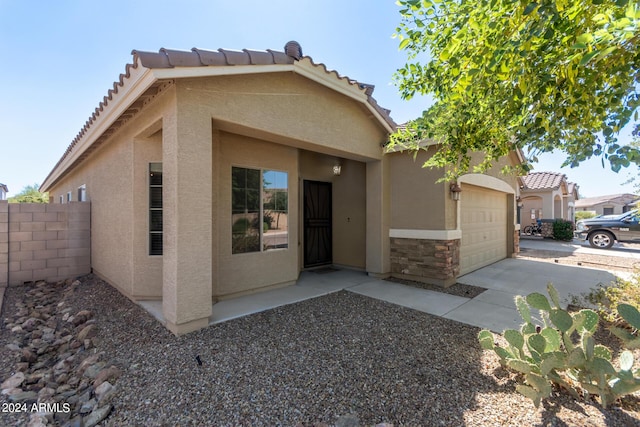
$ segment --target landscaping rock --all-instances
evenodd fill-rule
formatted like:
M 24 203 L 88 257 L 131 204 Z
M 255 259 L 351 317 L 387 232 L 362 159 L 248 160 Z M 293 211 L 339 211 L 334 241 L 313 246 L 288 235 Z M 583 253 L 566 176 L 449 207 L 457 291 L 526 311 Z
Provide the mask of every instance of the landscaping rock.
M 113 407 L 111 405 L 107 405 L 94 410 L 93 412 L 83 419 L 85 427 L 93 427 L 98 424 L 107 417 Z
M 11 389 L 20 387 L 20 386 L 25 380 L 25 374 L 22 372 L 18 372 L 6 380 L 0 385 L 0 389 L 4 390 L 7 389 Z
M 94 388 L 99 386 L 106 381 L 113 381 L 118 379 L 122 374 L 121 370 L 116 367 L 112 365 L 109 368 L 103 369 L 96 375 L 93 384 Z

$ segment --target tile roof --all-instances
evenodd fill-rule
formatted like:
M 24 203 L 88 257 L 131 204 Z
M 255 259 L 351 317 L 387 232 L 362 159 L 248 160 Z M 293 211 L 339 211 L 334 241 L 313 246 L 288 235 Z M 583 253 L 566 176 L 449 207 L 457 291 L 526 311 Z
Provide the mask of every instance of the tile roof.
M 560 173 L 550 172 L 534 172 L 522 177 L 521 178 L 523 185 L 523 190 L 557 189 L 562 185 L 563 181 L 566 182 L 566 175 Z
M 292 64 L 306 57 L 315 67 L 322 67 L 327 74 L 333 74 L 337 79 L 346 81 L 364 91 L 368 98 L 368 101 L 394 129 L 398 125 L 390 118 L 390 110 L 380 107 L 372 96 L 375 86 L 357 81 L 345 76 L 341 76 L 337 71 L 328 69 L 324 63 L 315 63 L 312 58 L 303 56 L 300 44 L 294 41 L 290 41 L 285 46 L 283 52 L 271 50 L 262 51 L 243 49 L 241 51 L 224 49 L 213 51 L 194 48 L 189 51 L 185 51 L 161 48 L 158 52 L 152 52 L 133 50 L 134 64 L 138 58 L 143 67 L 153 69 L 161 69 L 181 67 L 235 66 L 242 65 L 265 65 Z
M 606 195 L 587 198 L 584 198 L 576 202 L 576 207 L 588 207 L 600 204 L 612 204 L 627 205 L 635 203 L 640 197 L 640 196 L 634 194 L 628 193 L 620 193 L 622 194 Z
M 133 64 L 126 64 L 125 71 L 113 85 L 88 119 L 44 181 L 46 184 L 57 169 L 73 151 L 75 147 L 89 131 L 105 110 L 114 99 L 114 95 L 118 94 L 132 74 L 139 66 L 150 69 L 161 69 L 181 67 L 200 67 L 221 66 L 293 64 L 306 58 L 312 66 L 321 68 L 326 73 L 334 76 L 339 80 L 355 86 L 367 96 L 367 102 L 380 116 L 387 124 L 390 129 L 395 130 L 396 124 L 390 116 L 390 110 L 382 108 L 372 96 L 374 85 L 367 84 L 342 76 L 336 70 L 330 70 L 322 63 L 317 64 L 309 57 L 303 57 L 301 45 L 294 41 L 290 41 L 285 46 L 283 52 L 271 50 L 261 51 L 244 49 L 240 51 L 221 49 L 212 51 L 194 48 L 190 51 L 184 51 L 162 48 L 157 52 L 149 52 L 138 50 L 131 51 L 134 58 Z M 151 99 L 163 91 L 163 86 L 162 82 L 157 82 L 142 95 L 140 100 L 126 110 L 116 121 L 116 127 L 120 126 L 127 120 L 134 115 Z M 113 126 L 99 138 L 103 140 L 115 131 Z M 83 156 L 89 155 L 88 150 Z

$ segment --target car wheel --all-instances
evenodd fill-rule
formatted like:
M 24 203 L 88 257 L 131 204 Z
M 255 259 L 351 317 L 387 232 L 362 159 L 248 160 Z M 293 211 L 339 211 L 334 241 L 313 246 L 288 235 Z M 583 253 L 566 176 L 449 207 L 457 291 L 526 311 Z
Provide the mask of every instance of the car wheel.
M 604 231 L 599 231 L 593 233 L 589 235 L 589 242 L 592 247 L 602 249 L 609 249 L 613 245 L 615 241 L 615 237 L 611 233 Z

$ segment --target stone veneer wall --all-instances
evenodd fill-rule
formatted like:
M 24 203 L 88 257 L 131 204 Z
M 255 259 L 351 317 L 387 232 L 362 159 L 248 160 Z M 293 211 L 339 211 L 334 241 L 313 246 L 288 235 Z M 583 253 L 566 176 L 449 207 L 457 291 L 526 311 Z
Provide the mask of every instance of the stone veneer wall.
M 90 202 L 73 202 L 65 204 L 10 204 L 5 201 L 0 201 L 0 286 L 17 285 L 38 280 L 55 281 L 91 273 Z
M 393 276 L 426 282 L 446 287 L 454 284 L 460 270 L 460 240 L 435 240 L 404 238 L 391 238 L 391 272 Z

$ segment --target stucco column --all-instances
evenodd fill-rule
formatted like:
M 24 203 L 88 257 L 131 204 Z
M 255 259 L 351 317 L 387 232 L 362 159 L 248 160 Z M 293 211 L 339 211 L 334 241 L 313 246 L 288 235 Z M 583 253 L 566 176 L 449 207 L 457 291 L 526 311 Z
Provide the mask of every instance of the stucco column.
M 541 195 L 542 199 L 542 219 L 554 219 L 554 202 L 555 204 L 554 198 L 555 192 L 546 193 Z
M 390 184 L 389 161 L 388 156 L 384 156 L 380 161 L 371 161 L 366 164 L 366 269 L 369 275 L 384 277 L 389 275 L 391 270 L 390 263 L 390 240 L 389 233 L 391 208 L 390 203 Z
M 181 102 L 178 96 L 177 108 L 166 114 L 163 120 L 163 310 L 167 328 L 176 334 L 183 334 L 207 326 L 212 310 L 212 232 L 211 228 L 212 214 L 212 139 L 211 118 L 202 111 Z

